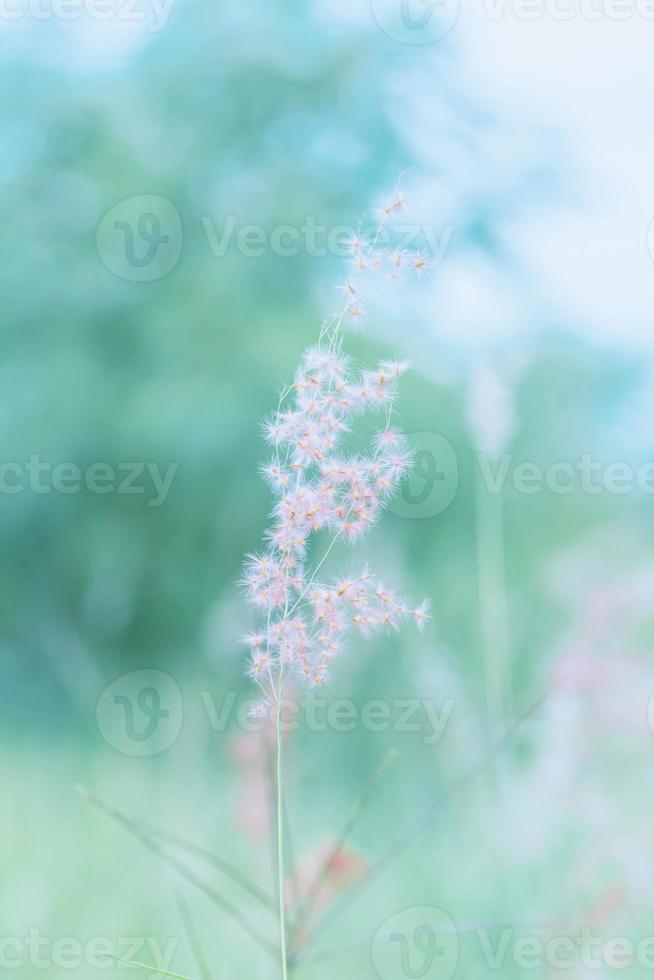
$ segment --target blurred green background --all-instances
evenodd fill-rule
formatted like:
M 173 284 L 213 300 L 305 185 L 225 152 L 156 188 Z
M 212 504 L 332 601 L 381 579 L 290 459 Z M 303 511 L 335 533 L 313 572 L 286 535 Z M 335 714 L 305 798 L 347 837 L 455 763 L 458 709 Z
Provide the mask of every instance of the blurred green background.
M 445 254 L 415 287 L 403 285 L 349 344 L 365 361 L 395 353 L 413 358 L 415 369 L 404 379 L 397 420 L 446 474 L 445 489 L 417 473 L 361 551 L 386 579 L 414 597 L 431 596 L 434 616 L 424 639 L 408 631 L 353 648 L 324 697 L 352 700 L 359 715 L 372 700 L 387 703 L 395 721 L 408 701 L 420 726 L 296 732 L 288 739 L 289 831 L 300 880 L 337 833 L 372 773 L 392 748 L 399 754 L 355 825 L 343 878 L 372 863 L 452 784 L 457 792 L 429 812 L 403 852 L 328 921 L 295 974 L 308 977 L 451 977 L 439 966 L 401 968 L 397 945 L 373 938 L 402 909 L 437 907 L 459 925 L 457 977 L 558 975 L 556 963 L 525 971 L 514 952 L 517 937 L 577 936 L 585 924 L 601 937 L 646 938 L 652 897 L 651 599 L 654 570 L 651 487 L 614 490 L 601 483 L 610 463 L 625 463 L 633 475 L 652 458 L 650 362 L 634 344 L 597 344 L 578 328 L 577 310 L 554 303 L 506 241 L 506 217 L 574 195 L 584 172 L 544 123 L 506 121 L 487 95 L 466 85 L 458 45 L 398 43 L 363 9 L 275 0 L 232 7 L 179 0 L 159 31 L 148 6 L 135 20 L 22 16 L 1 26 L 2 334 L 2 521 L 1 841 L 3 967 L 19 977 L 121 975 L 125 966 L 53 957 L 53 941 L 106 939 L 118 956 L 127 955 L 126 936 L 173 946 L 169 969 L 195 978 L 204 975 L 175 893 L 183 894 L 212 979 L 278 976 L 277 965 L 227 914 L 72 789 L 78 783 L 127 814 L 212 849 L 273 894 L 265 737 L 245 731 L 234 709 L 222 724 L 215 715 L 234 692 L 237 706 L 252 695 L 238 638 L 251 624 L 237 585 L 243 553 L 259 546 L 271 501 L 256 472 L 265 452 L 258 425 L 316 333 L 342 271 L 338 254 L 310 254 L 303 237 L 292 255 L 276 254 L 268 237 L 281 226 L 351 227 L 404 172 L 410 220 L 449 235 Z M 158 507 L 147 471 L 135 480 L 144 492 L 57 491 L 52 468 L 69 463 L 83 474 L 97 463 L 173 468 L 172 484 Z M 576 464 L 586 453 L 601 465 L 590 492 L 575 475 L 570 493 L 515 485 L 516 465 Z M 175 851 L 274 938 L 275 919 L 211 867 Z M 264 230 L 262 254 L 251 255 L 233 239 L 221 256 L 211 242 L 230 220 Z M 103 712 L 113 685 L 133 702 L 136 730 L 162 724 L 152 743 L 129 738 L 125 711 Z M 142 670 L 164 672 L 161 719 L 137 698 Z M 501 968 L 493 967 L 473 926 L 486 927 L 494 949 L 508 923 L 514 932 Z M 151 264 L 127 260 L 127 234 L 113 219 L 129 224 L 139 257 L 161 233 L 171 239 Z M 491 494 L 482 474 L 496 471 L 510 453 L 502 492 Z M 425 702 L 444 720 L 444 732 L 433 740 Z M 36 456 L 46 467 L 36 488 L 26 467 Z M 37 960 L 31 930 L 48 939 Z M 506 731 L 513 732 L 484 768 L 483 762 Z M 137 959 L 153 964 L 152 951 L 140 942 Z M 336 548 L 333 568 L 353 560 Z M 566 975 L 587 976 L 580 961 Z

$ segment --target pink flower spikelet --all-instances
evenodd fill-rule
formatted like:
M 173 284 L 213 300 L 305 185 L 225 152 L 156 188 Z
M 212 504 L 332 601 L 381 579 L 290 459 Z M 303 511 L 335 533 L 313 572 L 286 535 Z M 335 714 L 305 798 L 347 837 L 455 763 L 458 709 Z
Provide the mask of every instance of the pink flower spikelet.
M 349 576 L 322 582 L 317 575 L 337 539 L 354 545 L 370 530 L 412 466 L 412 454 L 405 434 L 391 422 L 399 380 L 409 366 L 405 361 L 383 360 L 371 369 L 358 367 L 342 350 L 343 325 L 362 319 L 365 287 L 370 278 L 377 289 L 380 275 L 393 280 L 398 269 L 396 255 L 379 246 L 383 222 L 369 242 L 360 237 L 351 243 L 351 267 L 344 287 L 345 305 L 324 322 L 318 343 L 303 354 L 292 384 L 282 391 L 278 408 L 264 423 L 264 434 L 273 456 L 260 470 L 275 497 L 265 548 L 247 556 L 242 585 L 259 618 L 259 627 L 243 639 L 250 651 L 248 672 L 266 695 L 258 709 L 262 714 L 279 698 L 285 676 L 298 675 L 311 687 L 326 683 L 334 660 L 343 652 L 349 633 L 356 632 L 368 637 L 380 630 L 397 630 L 404 620 L 412 620 L 422 632 L 428 619 L 428 600 L 412 608 L 365 566 Z M 369 412 L 382 416 L 369 451 L 347 455 L 341 446 L 357 417 Z M 313 571 L 307 566 L 308 544 L 312 534 L 321 531 L 331 534 L 331 542 Z M 391 210 L 401 208 L 404 198 L 396 194 Z

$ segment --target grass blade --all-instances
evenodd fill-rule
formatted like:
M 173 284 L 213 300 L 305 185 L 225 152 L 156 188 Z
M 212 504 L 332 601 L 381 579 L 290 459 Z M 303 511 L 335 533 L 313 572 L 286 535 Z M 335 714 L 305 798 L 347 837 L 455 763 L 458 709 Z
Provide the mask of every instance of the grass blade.
M 277 910 L 274 902 L 268 895 L 227 861 L 205 848 L 177 835 L 172 834 L 155 827 L 144 821 L 134 820 L 134 824 L 142 829 L 147 835 L 175 846 L 203 860 L 228 877 L 258 902 L 275 914 Z
M 213 888 L 200 879 L 193 871 L 169 854 L 153 839 L 147 836 L 140 826 L 115 808 L 102 801 L 81 787 L 76 787 L 83 798 L 122 826 L 140 841 L 145 847 L 175 870 L 186 880 L 222 909 L 230 917 L 256 942 L 277 960 L 278 950 L 276 945 L 260 932 L 242 912 Z
M 202 980 L 212 980 L 211 976 L 198 934 L 187 904 L 182 895 L 175 889 L 174 895 L 176 903 L 181 919 L 202 978 Z
M 125 959 L 106 953 L 105 955 L 116 962 L 141 968 L 151 973 L 154 973 L 171 978 L 174 980 L 194 980 L 191 978 L 171 972 L 160 969 L 153 966 L 136 961 Z

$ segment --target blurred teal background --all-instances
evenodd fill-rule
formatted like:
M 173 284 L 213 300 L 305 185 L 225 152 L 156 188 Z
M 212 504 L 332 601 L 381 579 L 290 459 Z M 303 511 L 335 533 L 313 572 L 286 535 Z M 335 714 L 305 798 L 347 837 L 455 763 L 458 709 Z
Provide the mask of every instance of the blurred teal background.
M 198 978 L 275 978 L 278 966 L 216 905 L 71 788 L 78 783 L 127 814 L 213 850 L 273 894 L 266 740 L 238 720 L 236 708 L 251 695 L 238 638 L 251 624 L 237 586 L 243 553 L 259 546 L 271 501 L 256 472 L 265 452 L 258 427 L 331 307 L 343 266 L 336 249 L 309 249 L 302 231 L 290 256 L 269 245 L 276 228 L 351 228 L 403 174 L 408 224 L 443 247 L 429 274 L 373 306 L 366 330 L 351 337 L 350 350 L 365 360 L 397 353 L 415 362 L 403 383 L 398 420 L 446 477 L 430 489 L 419 471 L 360 552 L 409 596 L 433 598 L 433 621 L 423 639 L 408 631 L 354 648 L 325 696 L 357 706 L 354 730 L 299 731 L 288 738 L 289 826 L 299 885 L 342 825 L 370 775 L 393 748 L 399 754 L 357 822 L 334 898 L 452 784 L 454 795 L 428 814 L 404 851 L 325 924 L 294 976 L 357 978 L 559 975 L 556 962 L 525 971 L 514 951 L 519 937 L 577 936 L 585 925 L 601 938 L 647 939 L 653 890 L 652 586 L 654 581 L 651 295 L 653 268 L 647 247 L 652 149 L 648 126 L 650 77 L 624 72 L 648 58 L 636 21 L 624 27 L 615 61 L 602 61 L 607 25 L 524 25 L 461 12 L 457 24 L 427 44 L 394 32 L 394 5 L 259 1 L 227 7 L 202 0 L 176 0 L 170 9 L 113 7 L 108 18 L 54 16 L 47 5 L 0 18 L 2 341 L 2 657 L 1 708 L 3 792 L 0 843 L 4 971 L 19 977 L 121 976 L 125 966 L 52 954 L 56 939 L 85 945 L 103 936 L 118 957 L 128 955 L 124 937 L 140 937 L 136 959 L 153 964 L 151 943 L 172 944 L 168 970 Z M 437 965 L 409 973 L 377 932 L 402 909 L 440 908 L 460 927 L 455 974 Z M 51 473 L 64 463 L 78 468 L 138 466 L 132 491 L 57 490 Z M 182 851 L 180 856 L 274 938 L 275 919 L 211 867 Z M 524 464 L 573 467 L 570 492 L 513 478 Z M 396 723 L 405 703 L 414 704 L 418 730 L 394 723 L 379 732 L 360 722 L 366 704 L 382 700 Z M 130 738 L 124 713 L 104 711 L 113 685 L 134 704 L 136 730 L 162 724 L 151 742 Z M 502 966 L 494 968 L 474 927 L 486 928 L 495 949 L 506 923 L 514 930 Z M 158 707 L 137 697 L 143 669 L 163 699 Z M 250 249 L 235 234 L 256 225 L 265 244 Z M 619 78 L 630 112 L 610 98 L 594 106 Z M 577 467 L 585 454 L 600 467 L 585 487 Z M 150 477 L 171 472 L 166 499 L 158 500 Z M 215 238 L 232 222 L 236 230 L 221 256 Z M 36 457 L 47 467 L 35 485 L 26 467 Z M 507 476 L 499 493 L 489 492 L 488 472 Z M 425 702 L 445 724 L 434 739 Z M 585 980 L 590 969 L 578 960 L 566 975 Z M 236 706 L 223 721 L 215 715 L 233 694 Z M 606 467 L 626 466 L 619 488 Z M 31 930 L 48 939 L 36 956 Z M 558 81 L 550 69 L 554 51 L 562 60 Z M 333 568 L 353 560 L 336 548 Z M 511 731 L 485 767 L 486 753 Z M 153 242 L 157 257 L 138 265 Z

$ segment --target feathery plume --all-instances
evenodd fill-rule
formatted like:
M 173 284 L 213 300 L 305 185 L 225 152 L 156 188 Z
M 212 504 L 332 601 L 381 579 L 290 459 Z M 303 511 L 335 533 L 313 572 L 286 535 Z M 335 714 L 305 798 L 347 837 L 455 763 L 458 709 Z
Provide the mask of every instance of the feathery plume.
M 356 632 L 367 638 L 382 630 L 395 630 L 410 619 L 423 632 L 428 618 L 428 600 L 413 608 L 395 596 L 367 567 L 343 580 L 318 581 L 322 561 L 312 573 L 305 564 L 310 536 L 322 530 L 353 546 L 372 528 L 412 466 L 412 454 L 403 431 L 391 423 L 400 379 L 410 366 L 403 360 L 382 360 L 373 368 L 359 368 L 342 350 L 345 325 L 358 326 L 363 319 L 366 289 L 377 288 L 376 279 L 385 265 L 398 274 L 423 268 L 421 257 L 392 248 L 382 241 L 385 221 L 404 206 L 404 197 L 398 190 L 378 207 L 378 227 L 371 235 L 359 234 L 349 242 L 350 272 L 338 288 L 344 293 L 343 307 L 324 322 L 318 343 L 303 353 L 292 384 L 282 392 L 278 409 L 263 422 L 264 437 L 274 453 L 260 471 L 275 497 L 264 551 L 247 556 L 242 584 L 261 621 L 255 631 L 243 639 L 249 649 L 248 674 L 261 686 L 263 697 L 255 712 L 263 715 L 281 696 L 284 677 L 295 675 L 312 688 L 327 683 L 335 659 L 344 651 L 349 636 Z M 385 419 L 368 452 L 347 456 L 341 443 L 359 416 L 367 412 L 382 413 Z

